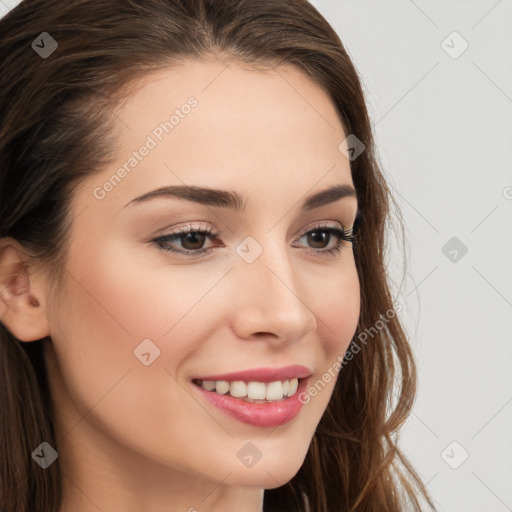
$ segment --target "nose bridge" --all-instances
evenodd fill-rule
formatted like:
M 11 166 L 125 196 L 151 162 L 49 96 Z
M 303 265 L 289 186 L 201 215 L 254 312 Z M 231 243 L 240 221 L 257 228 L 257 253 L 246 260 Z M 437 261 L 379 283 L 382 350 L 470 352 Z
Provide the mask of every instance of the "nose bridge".
M 259 244 L 261 253 L 251 262 L 243 257 L 238 261 L 236 271 L 238 282 L 237 301 L 234 325 L 239 327 L 241 336 L 249 337 L 257 333 L 271 333 L 285 340 L 301 339 L 308 331 L 316 329 L 316 321 L 314 313 L 309 309 L 303 289 L 300 285 L 300 281 L 290 259 L 286 244 L 278 240 L 279 237 L 265 236 L 265 243 L 256 243 L 252 241 L 253 245 L 244 246 L 257 251 Z

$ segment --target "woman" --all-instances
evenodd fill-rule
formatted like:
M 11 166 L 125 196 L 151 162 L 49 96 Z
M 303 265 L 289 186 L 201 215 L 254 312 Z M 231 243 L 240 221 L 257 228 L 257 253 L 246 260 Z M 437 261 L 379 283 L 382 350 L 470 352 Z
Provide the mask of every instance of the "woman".
M 25 511 L 306 511 L 323 512 L 420 510 L 420 496 L 434 507 L 420 479 L 396 445 L 396 433 L 407 418 L 415 395 L 415 364 L 389 292 L 383 253 L 391 196 L 376 162 L 369 120 L 357 73 L 337 35 L 315 8 L 303 0 L 111 0 L 63 2 L 25 0 L 0 21 L 0 118 L 0 268 L 1 438 L 0 507 L 4 512 Z M 396 371 L 401 374 L 396 403 L 389 411 Z

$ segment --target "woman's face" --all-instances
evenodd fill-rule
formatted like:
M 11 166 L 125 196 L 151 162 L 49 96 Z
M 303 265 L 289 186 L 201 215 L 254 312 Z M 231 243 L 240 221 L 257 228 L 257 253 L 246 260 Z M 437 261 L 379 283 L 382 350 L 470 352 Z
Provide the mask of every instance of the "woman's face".
M 349 162 L 337 147 L 346 137 L 328 95 L 292 66 L 262 72 L 234 64 L 188 62 L 178 67 L 149 76 L 115 113 L 120 143 L 117 162 L 82 183 L 72 198 L 72 227 L 64 284 L 48 314 L 52 338 L 46 354 L 57 413 L 57 439 L 61 439 L 61 461 L 69 454 L 69 467 L 87 463 L 99 476 L 105 467 L 128 473 L 137 460 L 141 480 L 156 467 L 175 476 L 172 482 L 210 481 L 209 490 L 218 484 L 275 488 L 290 480 L 301 467 L 316 427 L 329 402 L 336 380 L 321 378 L 343 356 L 356 329 L 360 309 L 359 284 L 352 247 L 328 229 L 352 228 L 357 210 L 357 199 L 350 195 L 302 209 L 308 197 L 334 186 L 353 187 Z M 299 409 L 298 393 L 280 403 L 253 404 L 212 391 L 201 391 L 192 380 L 255 369 L 254 376 L 232 376 L 231 380 L 253 381 L 251 392 L 280 392 L 279 385 L 264 382 L 290 379 L 300 371 L 292 368 L 291 373 L 258 375 L 258 369 L 280 369 L 296 365 L 305 366 L 308 387 L 320 380 L 321 390 Z M 136 199 L 163 187 L 201 187 L 223 191 L 222 195 L 182 191 L 181 198 L 170 194 Z M 231 413 L 206 399 L 213 394 L 231 404 Z M 228 190 L 241 196 L 240 209 L 226 200 Z M 213 233 L 175 236 L 189 227 Z

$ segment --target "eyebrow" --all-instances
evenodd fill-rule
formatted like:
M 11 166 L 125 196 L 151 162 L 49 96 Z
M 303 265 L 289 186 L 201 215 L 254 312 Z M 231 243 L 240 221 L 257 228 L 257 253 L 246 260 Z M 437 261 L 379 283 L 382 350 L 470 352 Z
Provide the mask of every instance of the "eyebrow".
M 171 198 L 192 201 L 204 205 L 227 208 L 239 211 L 245 209 L 246 204 L 240 194 L 234 191 L 221 190 L 195 186 L 188 186 L 168 186 L 157 189 L 144 194 L 130 201 L 126 206 L 140 204 L 155 198 Z M 304 200 L 301 206 L 301 211 L 308 211 L 339 200 L 348 197 L 357 197 L 355 190 L 349 185 L 343 184 L 339 184 L 326 189 L 309 196 Z

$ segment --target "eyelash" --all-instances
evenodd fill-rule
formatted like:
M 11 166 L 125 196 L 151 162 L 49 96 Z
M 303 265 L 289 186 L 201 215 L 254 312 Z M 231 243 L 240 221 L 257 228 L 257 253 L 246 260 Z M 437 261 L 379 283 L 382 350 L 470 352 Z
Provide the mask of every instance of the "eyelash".
M 205 235 L 209 237 L 214 241 L 219 239 L 219 234 L 214 232 L 210 227 L 205 228 L 189 226 L 183 229 L 155 239 L 151 241 L 162 251 L 181 254 L 198 256 L 209 252 L 212 248 L 193 250 L 180 250 L 164 245 L 170 241 L 176 240 L 191 233 Z M 338 239 L 336 246 L 331 249 L 325 250 L 312 250 L 313 253 L 325 253 L 330 256 L 334 256 L 340 252 L 344 241 L 353 244 L 356 239 L 356 235 L 352 229 L 343 230 L 336 226 L 321 224 L 303 233 L 299 239 L 313 232 L 327 232 L 335 235 Z

